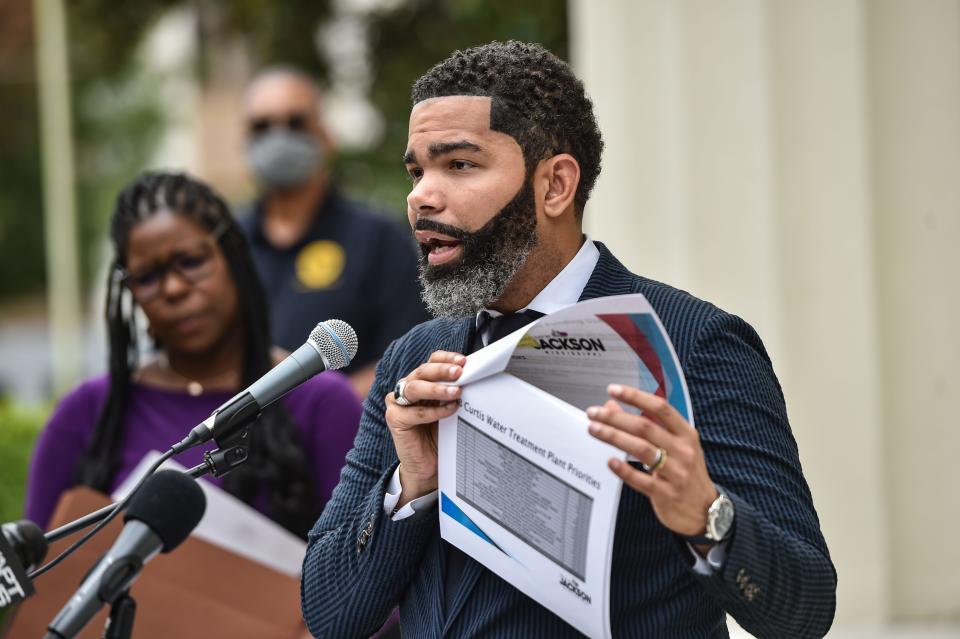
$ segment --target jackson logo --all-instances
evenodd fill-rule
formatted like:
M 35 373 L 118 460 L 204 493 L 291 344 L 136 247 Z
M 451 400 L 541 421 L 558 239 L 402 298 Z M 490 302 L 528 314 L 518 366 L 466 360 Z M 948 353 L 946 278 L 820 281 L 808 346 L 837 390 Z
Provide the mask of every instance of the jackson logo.
M 597 352 L 603 352 L 606 350 L 602 340 L 598 338 L 576 337 L 571 337 L 565 333 L 557 331 L 548 337 L 534 338 L 536 342 L 535 348 L 543 350 L 568 351 Z
M 561 574 L 560 579 L 560 585 L 564 587 L 588 604 L 592 604 L 592 600 L 590 596 L 582 590 L 581 591 L 580 585 L 576 579 L 567 580 L 564 575 Z

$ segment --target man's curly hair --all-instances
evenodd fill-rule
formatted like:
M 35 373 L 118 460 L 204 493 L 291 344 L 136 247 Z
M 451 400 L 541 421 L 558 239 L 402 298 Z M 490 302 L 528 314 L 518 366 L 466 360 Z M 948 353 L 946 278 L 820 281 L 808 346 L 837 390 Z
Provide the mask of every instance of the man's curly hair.
M 453 53 L 449 58 L 434 66 L 413 84 L 411 101 L 414 105 L 426 99 L 449 96 L 488 96 L 492 98 L 490 129 L 508 134 L 517 141 L 523 152 L 527 174 L 531 173 L 539 161 L 559 153 L 570 153 L 580 165 L 581 175 L 575 198 L 576 213 L 580 216 L 600 172 L 603 141 L 594 116 L 591 100 L 587 97 L 582 82 L 575 77 L 568 64 L 538 44 L 513 41 L 495 42 Z

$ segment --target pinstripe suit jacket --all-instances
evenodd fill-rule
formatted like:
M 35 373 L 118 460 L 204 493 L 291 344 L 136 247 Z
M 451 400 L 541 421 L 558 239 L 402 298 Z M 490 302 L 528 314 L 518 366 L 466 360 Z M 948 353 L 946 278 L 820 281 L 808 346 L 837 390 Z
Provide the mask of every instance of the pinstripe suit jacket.
M 735 529 L 724 566 L 709 577 L 694 573 L 689 550 L 658 521 L 646 497 L 625 487 L 616 524 L 610 606 L 614 637 L 726 637 L 725 611 L 758 637 L 819 637 L 826 633 L 834 614 L 836 577 L 800 465 L 796 444 L 790 430 L 782 393 L 760 339 L 746 322 L 672 287 L 630 274 L 602 244 L 597 243 L 601 256 L 581 299 L 642 292 L 658 313 L 671 338 L 685 372 L 710 476 L 736 503 Z M 309 628 L 318 637 L 365 637 L 373 633 L 399 603 L 403 637 L 573 637 L 580 633 L 469 558 L 450 611 L 444 611 L 444 562 L 436 507 L 396 522 L 383 514 L 384 491 L 399 461 L 384 419 L 384 397 L 395 383 L 439 349 L 465 352 L 472 338 L 473 320 L 433 320 L 415 328 L 390 346 L 378 367 L 376 381 L 366 402 L 354 449 L 348 454 L 339 485 L 310 535 L 302 576 L 302 609 Z

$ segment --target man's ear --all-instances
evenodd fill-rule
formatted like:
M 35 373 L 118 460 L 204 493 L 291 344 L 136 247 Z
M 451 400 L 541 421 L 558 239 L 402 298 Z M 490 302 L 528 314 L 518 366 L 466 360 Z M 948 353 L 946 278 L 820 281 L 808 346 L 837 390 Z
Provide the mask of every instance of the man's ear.
M 572 155 L 563 153 L 542 161 L 538 167 L 537 175 L 539 185 L 542 189 L 544 212 L 548 217 L 558 217 L 574 206 L 574 200 L 580 178 L 580 168 L 578 163 Z

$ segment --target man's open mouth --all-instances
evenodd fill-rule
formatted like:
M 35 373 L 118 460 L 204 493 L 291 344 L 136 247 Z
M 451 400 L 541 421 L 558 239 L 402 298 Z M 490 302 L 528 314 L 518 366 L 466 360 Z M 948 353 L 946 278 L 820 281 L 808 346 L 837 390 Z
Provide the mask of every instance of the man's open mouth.
M 437 265 L 449 262 L 459 256 L 462 251 L 462 241 L 447 235 L 429 231 L 416 231 L 416 236 L 423 252 L 427 256 L 428 262 L 432 265 Z

